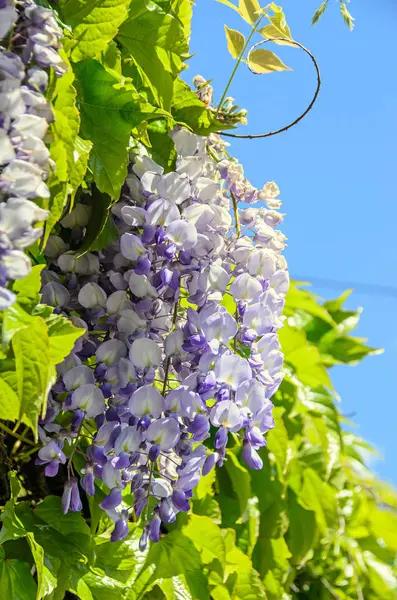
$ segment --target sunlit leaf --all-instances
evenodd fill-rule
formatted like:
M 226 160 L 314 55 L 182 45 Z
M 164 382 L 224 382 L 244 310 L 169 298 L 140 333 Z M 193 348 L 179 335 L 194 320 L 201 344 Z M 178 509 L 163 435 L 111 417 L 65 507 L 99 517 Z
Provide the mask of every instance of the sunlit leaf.
M 286 45 L 295 46 L 287 40 L 293 40 L 289 26 L 287 24 L 286 19 L 282 7 L 272 3 L 271 8 L 273 14 L 266 14 L 267 19 L 271 22 L 269 24 L 260 29 L 260 33 L 267 38 L 287 38 L 284 40 L 273 40 L 280 45 Z
M 258 74 L 263 74 L 267 73 L 283 71 L 291 69 L 284 64 L 273 52 L 266 50 L 262 48 L 257 48 L 250 52 L 247 59 L 249 68 L 253 73 Z
M 249 23 L 254 24 L 258 18 L 261 10 L 260 4 L 259 4 L 258 0 L 239 0 L 239 12 L 243 19 Z
M 227 45 L 229 52 L 233 58 L 237 58 L 240 54 L 243 49 L 245 42 L 245 38 L 243 34 L 236 30 L 232 29 L 225 25 L 224 27 L 227 41 Z
M 72 60 L 76 62 L 89 58 L 91 58 L 106 48 L 107 44 L 113 39 L 117 32 L 119 27 L 127 17 L 130 0 L 105 0 L 99 3 L 94 0 L 87 0 L 83 3 L 79 0 L 63 0 L 61 3 L 61 13 L 63 21 L 72 28 L 73 34 L 73 38 L 67 40 L 67 47 Z

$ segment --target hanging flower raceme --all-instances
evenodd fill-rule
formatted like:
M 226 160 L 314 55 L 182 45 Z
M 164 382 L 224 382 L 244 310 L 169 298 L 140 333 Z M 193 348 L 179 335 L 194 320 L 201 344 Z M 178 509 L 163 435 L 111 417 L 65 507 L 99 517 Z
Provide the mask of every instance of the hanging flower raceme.
M 250 468 L 259 469 L 263 465 L 257 450 L 266 444 L 265 433 L 273 427 L 271 397 L 282 381 L 282 356 L 277 338 L 289 276 L 281 253 L 285 238 L 274 228 L 283 218 L 276 210 L 278 191 L 275 184 L 267 184 L 262 191 L 250 189 L 238 164 L 226 158 L 218 137 L 202 138 L 181 128 L 171 133 L 177 152 L 176 171 L 168 173 L 146 155 L 135 155 L 119 202 L 111 209 L 121 237 L 102 251 L 81 256 L 67 247 L 61 235 L 51 236 L 46 251 L 53 263 L 43 277 L 43 299 L 87 331 L 77 343 L 72 354 L 58 367 L 59 378 L 51 393 L 47 415 L 40 425 L 44 448 L 39 452 L 38 463 L 45 464 L 49 477 L 65 462 L 64 441 L 77 446 L 80 434 L 93 434 L 92 441 L 84 451 L 86 459 L 79 484 L 89 496 L 95 494 L 95 482 L 107 493 L 101 506 L 116 524 L 111 538 L 118 541 L 128 533 L 128 506 L 124 500 L 125 491 L 134 493 L 134 513 L 145 520 L 141 546 L 159 539 L 161 522 L 170 523 L 179 511 L 188 511 L 193 491 L 202 476 L 227 459 L 226 448 L 230 436 L 240 436 L 243 446 L 242 457 Z M 80 510 L 78 483 L 70 460 L 63 502 L 64 510 Z M 84 229 L 88 206 L 74 208 L 62 227 Z M 239 201 L 247 201 L 247 193 L 251 204 L 264 200 L 269 208 L 231 209 Z M 59 426 L 57 417 L 60 412 L 64 415 Z
M 66 71 L 65 65 L 58 52 L 62 32 L 56 22 L 52 11 L 37 5 L 33 0 L 26 0 L 17 4 L 12 0 L 0 2 L 0 39 L 4 40 L 4 46 L 0 46 L 0 311 L 12 304 L 16 298 L 7 286 L 9 280 L 25 277 L 31 269 L 30 259 L 20 250 L 29 246 L 41 236 L 42 230 L 31 226 L 37 221 L 44 221 L 50 213 L 33 206 L 32 200 L 36 198 L 49 198 L 50 194 L 46 181 L 53 166 L 45 140 L 48 126 L 53 120 L 52 110 L 44 95 L 47 89 L 49 68 L 53 68 L 58 77 Z

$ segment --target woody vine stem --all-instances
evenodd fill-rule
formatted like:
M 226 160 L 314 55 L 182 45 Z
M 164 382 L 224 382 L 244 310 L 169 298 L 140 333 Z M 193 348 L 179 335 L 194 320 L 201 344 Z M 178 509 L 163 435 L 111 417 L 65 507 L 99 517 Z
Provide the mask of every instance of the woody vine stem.
M 311 101 L 303 113 L 287 125 L 274 131 L 258 134 L 236 134 L 224 132 L 219 132 L 219 135 L 239 139 L 258 139 L 273 136 L 288 130 L 298 123 L 310 112 L 314 105 L 320 92 L 321 84 L 321 76 L 318 64 L 313 54 L 308 49 L 298 42 L 288 38 L 282 37 L 273 37 L 261 41 L 254 45 L 250 50 L 247 57 L 247 65 L 251 72 L 257 75 L 249 66 L 249 57 L 252 52 L 259 47 L 269 42 L 285 41 L 289 44 L 299 48 L 305 52 L 311 59 L 315 69 L 317 78 L 317 83 L 315 91 Z M 255 23 L 249 36 L 238 58 L 235 66 L 229 79 L 220 101 L 216 110 L 215 117 L 219 114 L 220 109 L 238 69 L 243 59 L 243 57 L 252 38 L 262 20 L 266 16 L 267 8 Z

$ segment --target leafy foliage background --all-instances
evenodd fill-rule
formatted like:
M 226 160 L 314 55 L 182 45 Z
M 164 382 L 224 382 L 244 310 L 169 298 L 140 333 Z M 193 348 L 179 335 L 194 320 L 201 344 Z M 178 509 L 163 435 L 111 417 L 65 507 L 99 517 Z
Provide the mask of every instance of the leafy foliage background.
M 276 428 L 268 434 L 268 446 L 260 452 L 265 466 L 262 471 L 250 471 L 242 464 L 238 439 L 231 445 L 224 467 L 205 476 L 195 490 L 192 513 L 180 516 L 158 542 L 142 553 L 137 545 L 141 532 L 139 523 L 131 523 L 128 539 L 115 543 L 109 542 L 111 523 L 99 508 L 104 493 L 99 488 L 94 498 L 85 498 L 83 514 L 60 512 L 61 477 L 48 484 L 34 463 L 39 415 L 45 410 L 47 392 L 55 378 L 55 366 L 68 354 L 82 331 L 40 303 L 40 273 L 46 262 L 39 245 L 31 252 L 37 264 L 28 278 L 13 285 L 19 302 L 2 313 L 2 346 L 0 392 L 2 527 L 0 533 L 0 598 L 18 600 L 78 598 L 82 600 L 144 599 L 191 600 L 327 600 L 392 600 L 397 597 L 397 493 L 381 481 L 366 467 L 365 456 L 374 450 L 363 440 L 347 430 L 330 374 L 334 364 L 351 365 L 377 351 L 352 334 L 361 313 L 343 308 L 347 295 L 324 303 L 296 282 L 287 295 L 285 328 L 279 333 L 285 358 L 286 377 L 274 400 Z M 51 183 L 50 218 L 46 223 L 44 244 L 56 222 L 90 189 L 95 210 L 80 253 L 105 247 L 115 237 L 108 211 L 118 197 L 127 172 L 129 150 L 139 141 L 166 170 L 171 170 L 176 155 L 168 130 L 181 123 L 201 135 L 233 127 L 222 115 L 215 115 L 178 76 L 189 58 L 189 39 L 193 5 L 191 0 L 104 0 L 61 0 L 55 8 L 65 29 L 64 55 L 71 68 L 59 81 L 53 80 L 48 96 L 54 107 L 56 119 L 52 129 L 51 155 L 57 167 Z M 267 27 L 288 30 L 281 8 L 274 4 Z M 260 6 L 255 0 L 241 0 L 237 9 L 247 21 Z M 232 54 L 241 46 L 238 36 L 226 30 L 228 47 Z M 77 471 L 81 466 L 78 453 L 73 457 Z M 226 309 L 236 311 L 232 299 Z

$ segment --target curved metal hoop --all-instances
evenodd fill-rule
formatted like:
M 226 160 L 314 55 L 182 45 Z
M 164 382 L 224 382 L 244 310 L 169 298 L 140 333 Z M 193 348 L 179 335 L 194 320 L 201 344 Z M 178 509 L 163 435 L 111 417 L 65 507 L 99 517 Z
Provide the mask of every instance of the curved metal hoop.
M 295 125 L 303 119 L 313 107 L 317 99 L 321 86 L 321 77 L 318 64 L 312 53 L 300 43 L 283 37 L 278 37 L 276 38 L 270 38 L 259 42 L 250 49 L 247 59 L 249 59 L 251 52 L 260 46 L 269 42 L 276 41 L 285 41 L 303 50 L 311 59 L 315 67 L 317 78 L 317 86 L 313 97 L 309 105 L 303 113 L 291 123 L 277 130 L 261 134 L 250 134 L 242 135 L 223 132 L 218 132 L 218 135 L 242 139 L 256 139 L 269 137 L 286 131 Z M 256 73 L 250 69 L 252 73 L 259 75 Z

